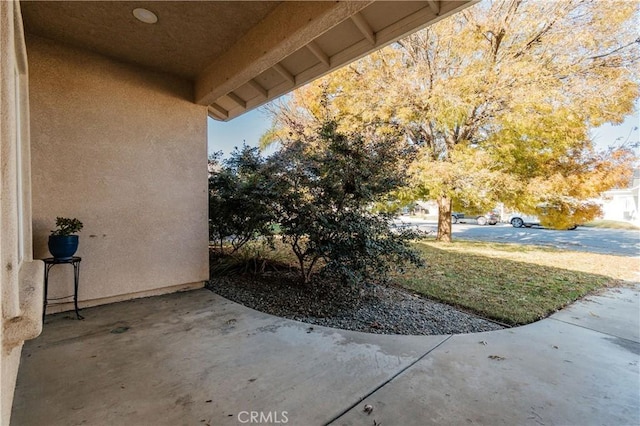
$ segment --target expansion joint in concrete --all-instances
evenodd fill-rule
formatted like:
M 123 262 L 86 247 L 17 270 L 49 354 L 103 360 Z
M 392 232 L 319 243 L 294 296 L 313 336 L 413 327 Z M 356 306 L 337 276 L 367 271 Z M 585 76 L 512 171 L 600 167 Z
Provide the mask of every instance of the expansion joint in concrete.
M 400 369 L 398 372 L 373 389 L 369 392 L 364 395 L 355 402 L 346 408 L 337 415 L 324 424 L 323 426 L 328 426 L 332 424 L 354 408 L 363 401 L 375 393 L 394 380 L 409 369 L 422 360 L 428 355 L 448 341 L 454 335 L 449 335 L 443 340 L 438 344 L 429 350 L 405 367 Z
M 550 317 L 548 319 L 560 322 L 569 325 L 577 327 L 601 334 L 605 336 L 613 337 L 628 341 L 636 344 L 640 343 L 639 341 L 638 341 L 614 334 L 609 333 L 598 330 L 585 326 L 566 321 L 559 319 Z

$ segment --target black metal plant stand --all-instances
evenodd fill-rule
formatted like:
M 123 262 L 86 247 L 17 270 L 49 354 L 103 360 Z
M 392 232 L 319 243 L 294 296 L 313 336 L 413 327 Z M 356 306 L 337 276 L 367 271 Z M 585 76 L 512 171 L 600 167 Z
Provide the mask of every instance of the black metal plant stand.
M 79 273 L 80 263 L 83 258 L 75 256 L 67 259 L 47 258 L 43 260 L 45 264 L 44 294 L 43 317 L 43 322 L 45 317 L 48 300 L 47 296 L 48 292 L 48 283 L 49 271 L 54 265 L 63 264 L 71 264 L 74 269 L 74 301 L 75 313 L 78 320 L 84 319 L 84 317 L 79 314 L 78 301 Z M 69 296 L 54 299 L 57 300 L 67 298 L 71 296 Z

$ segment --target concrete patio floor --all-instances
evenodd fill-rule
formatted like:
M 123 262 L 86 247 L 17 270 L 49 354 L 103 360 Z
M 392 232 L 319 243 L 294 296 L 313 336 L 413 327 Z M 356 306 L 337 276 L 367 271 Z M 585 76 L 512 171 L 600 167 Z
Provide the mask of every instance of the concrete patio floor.
M 449 425 L 472 424 L 495 425 L 640 425 L 640 293 L 638 288 L 613 290 L 575 304 L 545 320 L 523 327 L 479 334 L 436 336 L 399 336 L 375 335 L 313 326 L 260 313 L 224 299 L 205 289 L 108 305 L 84 310 L 85 321 L 76 321 L 70 313 L 47 316 L 43 334 L 24 346 L 12 416 L 12 425 L 234 425 L 246 424 L 334 425 Z M 369 415 L 362 410 L 366 403 L 374 407 Z

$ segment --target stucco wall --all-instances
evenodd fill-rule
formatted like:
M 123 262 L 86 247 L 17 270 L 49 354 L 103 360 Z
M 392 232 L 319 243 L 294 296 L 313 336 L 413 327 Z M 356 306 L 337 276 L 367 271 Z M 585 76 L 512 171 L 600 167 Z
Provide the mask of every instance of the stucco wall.
M 0 424 L 5 425 L 9 424 L 12 402 L 22 347 L 25 340 L 38 336 L 42 329 L 43 263 L 32 259 L 29 130 L 28 75 L 27 61 L 19 2 L 3 1 L 0 5 L 0 93 L 0 201 L 0 303 Z
M 85 306 L 201 285 L 208 278 L 207 183 L 206 108 L 192 103 L 192 85 L 187 81 L 117 62 L 96 54 L 60 45 L 45 39 L 27 35 L 27 47 L 30 71 L 34 257 L 48 257 L 47 238 L 54 226 L 56 216 L 77 217 L 84 223 L 77 255 L 82 257 L 80 277 L 80 305 Z M 49 298 L 66 296 L 73 293 L 71 266 L 59 264 L 50 271 Z

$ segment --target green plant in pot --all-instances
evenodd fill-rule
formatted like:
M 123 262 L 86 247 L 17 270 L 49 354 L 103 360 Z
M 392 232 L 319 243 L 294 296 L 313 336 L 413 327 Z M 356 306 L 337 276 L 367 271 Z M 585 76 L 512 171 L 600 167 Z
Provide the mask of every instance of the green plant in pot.
M 49 236 L 48 247 L 50 252 L 54 258 L 62 260 L 70 259 L 76 253 L 78 246 L 78 235 L 74 235 L 82 229 L 83 225 L 81 221 L 75 218 L 70 218 L 56 217 L 56 229 L 51 231 L 51 235 Z

